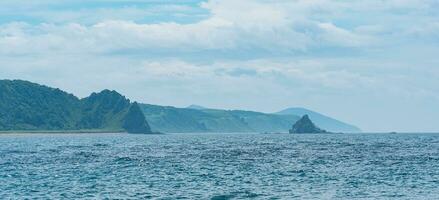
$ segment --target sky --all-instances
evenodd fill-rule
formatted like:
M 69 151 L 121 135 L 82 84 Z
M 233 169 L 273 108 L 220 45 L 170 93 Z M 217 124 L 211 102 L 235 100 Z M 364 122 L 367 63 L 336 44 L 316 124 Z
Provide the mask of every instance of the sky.
M 145 103 L 183 107 L 193 104 L 214 108 L 237 109 L 274 112 L 290 107 L 305 107 L 358 126 L 366 132 L 397 131 L 411 132 L 429 131 L 439 131 L 439 11 L 439 0 L 352 0 L 348 1 L 332 0 L 177 0 L 1 0 L 0 5 L 0 79 L 23 79 L 63 89 L 80 97 L 108 88 L 116 90 L 133 100 Z

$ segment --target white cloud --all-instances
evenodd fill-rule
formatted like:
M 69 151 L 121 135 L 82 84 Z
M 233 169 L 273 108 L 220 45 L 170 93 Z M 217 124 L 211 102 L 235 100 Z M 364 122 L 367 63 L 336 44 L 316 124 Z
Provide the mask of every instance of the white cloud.
M 354 32 L 343 29 L 338 27 L 331 23 L 321 23 L 317 25 L 323 30 L 324 34 L 321 35 L 322 40 L 335 45 L 336 46 L 357 47 L 364 47 L 370 45 L 373 41 L 374 43 L 374 39 L 372 36 L 357 34 Z
M 310 50 L 314 47 L 337 46 L 362 47 L 372 45 L 373 36 L 349 30 L 339 27 L 333 23 L 320 21 L 312 19 L 312 15 L 301 9 L 306 6 L 316 6 L 320 1 L 309 3 L 301 1 L 295 1 L 288 3 L 276 3 L 270 4 L 257 1 L 210 1 L 202 4 L 203 8 L 209 9 L 211 16 L 201 21 L 188 24 L 180 24 L 172 22 L 151 24 L 141 24 L 128 21 L 122 21 L 106 20 L 91 26 L 84 25 L 77 23 L 72 23 L 61 25 L 50 24 L 30 25 L 19 25 L 15 23 L 3 25 L 1 29 L 12 29 L 16 31 L 8 31 L 0 36 L 0 40 L 4 45 L 0 46 L 0 51 L 4 53 L 17 53 L 21 50 L 24 54 L 33 52 L 38 53 L 46 51 L 59 51 L 67 53 L 85 52 L 90 53 L 106 53 L 115 51 L 138 50 L 153 51 L 163 49 L 171 50 L 171 52 L 187 52 L 209 50 L 247 51 L 289 52 Z M 11 43 L 16 46 L 12 50 L 5 45 Z M 241 11 L 242 6 L 246 8 L 246 12 Z

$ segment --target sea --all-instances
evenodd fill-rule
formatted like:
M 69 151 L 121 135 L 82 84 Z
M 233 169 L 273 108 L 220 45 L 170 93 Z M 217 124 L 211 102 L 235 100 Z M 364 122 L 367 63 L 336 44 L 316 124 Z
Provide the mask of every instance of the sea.
M 328 134 L 306 135 L 276 134 L 180 134 L 150 135 L 110 134 L 0 134 L 0 199 L 210 199 L 214 200 L 235 199 L 421 199 L 439 199 L 439 134 Z

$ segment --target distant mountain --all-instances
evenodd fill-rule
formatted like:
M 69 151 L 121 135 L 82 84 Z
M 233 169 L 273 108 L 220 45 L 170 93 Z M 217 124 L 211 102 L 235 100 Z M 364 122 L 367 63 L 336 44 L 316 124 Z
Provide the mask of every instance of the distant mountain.
M 361 132 L 361 130 L 357 127 L 340 121 L 332 118 L 313 111 L 303 108 L 289 108 L 282 111 L 276 113 L 276 114 L 283 115 L 297 115 L 299 116 L 308 115 L 311 120 L 319 127 L 331 132 L 339 132 L 352 133 Z
M 291 124 L 297 121 L 301 117 L 292 115 L 283 115 L 269 114 L 257 112 L 234 110 L 201 109 L 178 108 L 167 106 L 162 106 L 143 104 L 139 107 L 141 107 L 152 129 L 162 132 L 170 133 L 205 132 L 215 132 L 219 133 L 226 132 L 287 132 L 291 128 Z
M 292 108 L 273 114 L 249 111 L 209 109 L 201 106 L 193 105 L 188 108 L 178 108 L 167 106 L 131 103 L 130 100 L 115 91 L 106 90 L 92 94 L 88 97 L 81 99 L 61 90 L 21 80 L 0 80 L 0 131 L 74 131 L 151 133 L 151 129 L 166 133 L 184 132 L 288 132 L 292 124 L 298 121 L 302 115 L 307 115 L 318 126 L 332 132 L 360 132 L 358 128 L 312 111 L 301 108 Z
M 87 98 L 81 99 L 58 89 L 48 87 L 26 81 L 16 80 L 0 80 L 0 131 L 71 131 L 86 130 L 104 132 L 116 132 L 151 133 L 149 126 L 141 112 L 138 104 L 132 103 L 126 98 L 115 91 L 105 90 L 99 93 L 94 93 Z
M 204 107 L 203 106 L 195 105 L 194 105 L 195 104 L 188 106 L 187 109 L 203 110 L 208 109 Z

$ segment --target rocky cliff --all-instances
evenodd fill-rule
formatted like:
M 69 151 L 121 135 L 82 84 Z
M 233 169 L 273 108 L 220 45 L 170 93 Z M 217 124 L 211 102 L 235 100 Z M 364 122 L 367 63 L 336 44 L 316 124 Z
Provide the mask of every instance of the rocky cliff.
M 310 119 L 308 115 L 305 115 L 293 125 L 292 129 L 289 130 L 290 133 L 302 134 L 311 133 L 327 133 L 327 131 L 321 129 L 316 126 Z

